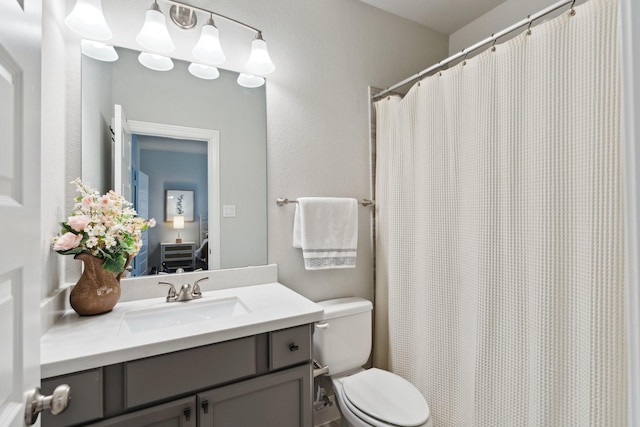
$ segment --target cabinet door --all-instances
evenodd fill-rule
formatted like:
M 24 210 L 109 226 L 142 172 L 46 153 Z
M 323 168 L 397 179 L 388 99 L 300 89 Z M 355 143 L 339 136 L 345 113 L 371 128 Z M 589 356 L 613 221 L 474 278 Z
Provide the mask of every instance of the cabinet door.
M 191 397 L 178 400 L 120 416 L 93 424 L 90 426 L 130 427 L 138 427 L 142 426 L 155 427 L 196 427 L 196 414 L 195 409 L 196 397 Z
M 311 366 L 307 364 L 301 366 L 230 385 L 198 394 L 198 406 L 200 427 L 310 427 L 312 423 L 311 390 Z
M 52 394 L 55 387 L 61 384 L 68 384 L 71 388 L 71 398 L 68 408 L 63 412 L 57 415 L 54 415 L 47 411 L 42 414 L 42 427 L 66 427 L 102 418 L 104 414 L 103 405 L 103 373 L 102 368 L 98 368 L 90 370 L 42 380 L 42 390 L 43 394 L 48 395 Z

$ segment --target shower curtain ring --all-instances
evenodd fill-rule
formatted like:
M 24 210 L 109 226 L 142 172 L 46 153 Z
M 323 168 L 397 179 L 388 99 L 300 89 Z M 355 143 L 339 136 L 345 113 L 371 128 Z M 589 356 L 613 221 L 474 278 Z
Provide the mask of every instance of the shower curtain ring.
M 575 2 L 577 0 L 573 0 L 571 4 L 570 10 L 569 13 L 570 16 L 574 16 L 576 13 L 574 8 Z
M 466 65 L 466 60 L 468 53 L 469 52 L 465 52 L 465 49 L 464 49 L 460 52 L 464 54 L 462 64 L 462 66 Z
M 491 37 L 493 38 L 493 42 L 492 44 L 491 51 L 494 52 L 496 51 L 496 46 L 497 38 L 494 38 L 495 33 L 492 33 Z
M 529 22 L 526 34 L 528 35 L 528 36 L 532 34 L 531 28 L 533 21 L 532 19 L 531 21 L 531 15 L 528 15 L 527 18 L 529 21 Z

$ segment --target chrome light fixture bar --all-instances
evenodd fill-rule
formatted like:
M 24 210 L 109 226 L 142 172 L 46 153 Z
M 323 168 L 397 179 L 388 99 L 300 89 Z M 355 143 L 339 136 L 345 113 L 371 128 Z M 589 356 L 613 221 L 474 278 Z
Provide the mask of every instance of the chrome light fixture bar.
M 197 23 L 197 16 L 194 10 L 184 6 L 180 5 L 172 5 L 170 9 L 170 16 L 173 22 L 179 27 L 183 29 L 190 29 L 194 27 Z
M 197 11 L 210 15 L 214 15 L 215 16 L 243 27 L 247 29 L 256 33 L 260 33 L 261 31 L 254 27 L 248 25 L 242 22 L 221 14 L 199 7 L 187 4 L 179 1 L 173 0 L 163 0 L 170 4 Z

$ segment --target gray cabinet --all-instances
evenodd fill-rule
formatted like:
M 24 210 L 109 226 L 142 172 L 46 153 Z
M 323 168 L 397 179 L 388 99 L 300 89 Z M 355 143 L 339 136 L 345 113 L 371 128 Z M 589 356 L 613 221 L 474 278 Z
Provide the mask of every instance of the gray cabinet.
M 310 427 L 312 423 L 312 324 L 295 327 L 126 362 L 43 380 L 42 387 L 44 392 L 62 383 L 71 385 L 71 401 L 68 409 L 62 414 L 55 416 L 45 413 L 42 423 L 42 427 L 55 427 L 83 425 L 131 427 L 144 425 L 159 426 L 253 427 L 258 425 L 268 427 Z
M 312 412 L 307 402 L 311 402 L 311 379 L 310 364 L 297 367 L 204 392 L 198 394 L 199 426 L 204 427 L 288 427 L 307 426 L 311 425 Z
M 71 388 L 71 406 L 64 412 L 55 416 L 49 411 L 42 411 L 42 426 L 69 426 L 76 425 L 83 422 L 102 418 L 104 415 L 103 382 L 103 368 L 98 368 L 90 370 L 66 375 L 62 377 L 58 377 L 51 379 L 43 379 L 41 386 L 43 395 L 51 395 L 56 387 L 61 384 L 68 384 Z

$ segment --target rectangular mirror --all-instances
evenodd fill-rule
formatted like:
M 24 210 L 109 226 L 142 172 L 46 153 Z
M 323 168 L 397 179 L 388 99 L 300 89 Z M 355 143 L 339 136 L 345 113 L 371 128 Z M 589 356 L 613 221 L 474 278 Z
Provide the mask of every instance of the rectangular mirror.
M 139 52 L 123 48 L 116 48 L 119 58 L 114 62 L 103 62 L 82 55 L 82 180 L 102 193 L 114 189 L 132 201 L 140 216 L 156 219 L 158 225 L 147 232 L 146 249 L 135 259 L 133 275 L 144 275 L 168 269 L 171 273 L 181 266 L 187 271 L 194 268 L 232 268 L 267 264 L 266 161 L 266 87 L 246 88 L 237 84 L 237 73 L 221 69 L 218 79 L 206 80 L 195 77 L 188 70 L 188 63 L 174 59 L 171 71 L 153 71 L 138 63 Z M 173 218 L 167 216 L 167 192 L 176 190 L 193 194 L 193 202 L 189 206 L 189 215 L 180 228 L 174 228 Z

